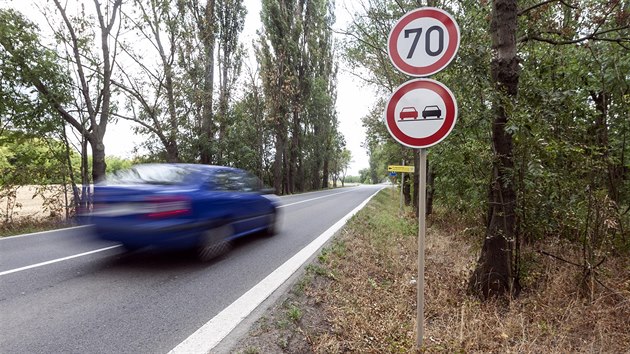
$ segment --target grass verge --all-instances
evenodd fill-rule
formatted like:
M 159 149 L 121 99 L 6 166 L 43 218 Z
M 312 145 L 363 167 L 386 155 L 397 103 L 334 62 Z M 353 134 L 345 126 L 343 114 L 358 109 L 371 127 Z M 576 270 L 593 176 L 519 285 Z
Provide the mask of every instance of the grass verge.
M 58 218 L 36 218 L 26 217 L 7 223 L 2 223 L 0 226 L 0 238 L 5 237 L 18 235 L 39 232 L 53 230 L 73 226 L 75 226 L 71 223 Z
M 630 347 L 630 263 L 626 257 L 609 258 L 599 279 L 606 287 L 595 284 L 589 301 L 579 294 L 581 270 L 535 252 L 539 247 L 567 258 L 579 257 L 579 251 L 566 244 L 539 244 L 522 250 L 528 265 L 525 277 L 527 287 L 518 298 L 508 303 L 481 302 L 465 293 L 466 283 L 477 258 L 481 239 L 480 231 L 452 218 L 440 217 L 439 212 L 430 218 L 426 243 L 425 330 L 424 352 L 543 352 L 547 353 L 588 352 L 625 353 Z M 414 351 L 417 243 L 417 222 L 410 213 L 399 216 L 397 196 L 386 190 L 380 193 L 362 210 L 349 223 L 321 253 L 315 263 L 308 266 L 304 275 L 285 298 L 257 322 L 233 351 L 237 353 L 405 353 Z

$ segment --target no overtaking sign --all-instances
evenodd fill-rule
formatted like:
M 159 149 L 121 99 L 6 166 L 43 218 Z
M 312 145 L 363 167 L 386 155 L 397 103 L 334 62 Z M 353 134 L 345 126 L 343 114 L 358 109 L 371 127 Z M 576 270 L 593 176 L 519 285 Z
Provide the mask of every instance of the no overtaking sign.
M 386 125 L 392 137 L 402 144 L 412 148 L 426 148 L 441 142 L 452 130 L 455 124 L 457 116 L 457 104 L 453 93 L 444 85 L 437 81 L 428 79 L 416 79 L 407 82 L 396 89 L 387 103 L 385 111 L 385 119 Z

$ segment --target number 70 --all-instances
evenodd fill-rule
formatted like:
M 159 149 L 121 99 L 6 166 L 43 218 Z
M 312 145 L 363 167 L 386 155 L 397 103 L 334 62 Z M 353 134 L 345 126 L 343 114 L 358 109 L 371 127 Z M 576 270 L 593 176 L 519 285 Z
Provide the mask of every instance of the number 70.
M 436 56 L 442 53 L 444 45 L 444 32 L 442 28 L 438 26 L 431 26 L 425 33 L 425 52 L 430 56 Z M 414 37 L 412 45 L 407 55 L 407 59 L 409 59 L 413 56 L 422 33 L 423 28 L 414 28 L 410 29 L 405 29 L 404 34 L 405 38 L 409 38 L 414 33 Z M 438 35 L 438 47 L 435 51 L 431 49 L 431 33 L 436 31 Z

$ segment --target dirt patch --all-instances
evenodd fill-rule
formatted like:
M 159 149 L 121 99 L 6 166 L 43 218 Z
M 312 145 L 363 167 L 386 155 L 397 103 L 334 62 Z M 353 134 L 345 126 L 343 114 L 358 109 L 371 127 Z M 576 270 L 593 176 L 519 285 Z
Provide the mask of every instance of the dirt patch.
M 63 186 L 57 185 L 43 186 L 27 185 L 25 186 L 16 186 L 4 191 L 0 195 L 0 216 L 3 222 L 6 220 L 13 221 L 19 221 L 25 219 L 40 219 L 50 217 L 57 217 L 63 211 L 66 204 L 66 199 L 63 192 L 67 192 L 67 201 L 70 202 L 72 198 L 71 191 L 64 191 Z

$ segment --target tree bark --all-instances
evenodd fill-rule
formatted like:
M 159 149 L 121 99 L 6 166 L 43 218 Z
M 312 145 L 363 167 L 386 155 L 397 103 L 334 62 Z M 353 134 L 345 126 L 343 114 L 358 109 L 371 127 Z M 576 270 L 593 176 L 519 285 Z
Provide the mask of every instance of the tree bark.
M 476 268 L 469 281 L 469 291 L 484 299 L 515 294 L 520 290 L 518 279 L 512 276 L 512 251 L 516 235 L 515 203 L 516 199 L 512 175 L 514 165 L 512 136 L 505 129 L 509 120 L 508 109 L 514 103 L 518 92 L 519 72 L 516 43 L 516 38 L 518 7 L 516 0 L 494 0 L 493 5 L 491 31 L 494 54 L 491 67 L 492 76 L 495 83 L 496 97 L 493 103 L 494 122 L 492 128 L 492 144 L 494 155 L 491 181 L 489 191 L 489 208 L 486 232 L 481 253 Z
M 610 94 L 604 90 L 599 92 L 591 92 L 590 95 L 594 102 L 597 112 L 593 128 L 595 135 L 596 143 L 599 149 L 598 153 L 600 154 L 606 168 L 603 174 L 608 195 L 614 202 L 619 202 L 619 192 L 616 187 L 621 185 L 622 165 L 613 163 L 610 158 L 610 148 L 608 134 L 609 127 L 608 124 L 608 107 Z
M 283 162 L 284 156 L 285 142 L 284 135 L 282 131 L 283 127 L 278 125 L 276 128 L 275 155 L 273 166 L 273 177 L 275 193 L 278 194 L 282 194 L 283 190 Z
M 411 195 L 410 174 L 407 173 L 406 172 L 401 180 L 401 184 L 403 189 L 404 202 L 406 206 L 409 206 L 412 198 Z
M 427 158 L 426 165 L 427 174 L 426 189 L 426 203 L 425 205 L 426 215 L 432 215 L 432 210 L 434 191 L 434 184 L 435 174 L 430 164 L 430 160 L 431 159 Z M 419 217 L 419 192 L 420 172 L 419 168 L 420 164 L 420 149 L 415 149 L 413 153 L 414 157 L 414 166 L 417 166 L 414 170 L 414 177 L 413 181 L 414 185 L 413 198 L 412 196 L 413 205 L 416 217 Z
M 312 167 L 311 174 L 311 189 L 314 190 L 320 189 L 322 181 L 320 177 L 320 172 L 323 168 L 322 153 L 321 149 L 316 148 L 314 152 L 314 163 Z M 319 123 L 316 123 L 314 130 L 314 136 L 320 136 L 320 130 Z
M 322 173 L 322 181 L 321 188 L 323 189 L 327 189 L 328 187 L 329 182 L 328 178 L 329 172 L 329 161 L 327 157 L 324 161 Z

